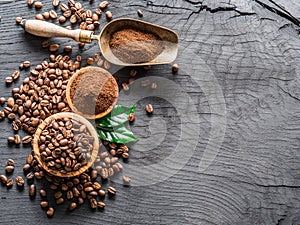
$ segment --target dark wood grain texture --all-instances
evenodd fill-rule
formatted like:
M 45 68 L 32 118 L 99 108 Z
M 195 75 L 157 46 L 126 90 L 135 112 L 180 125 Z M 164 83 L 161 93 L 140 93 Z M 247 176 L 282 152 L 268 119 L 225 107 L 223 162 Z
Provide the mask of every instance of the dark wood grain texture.
M 144 14 L 143 20 L 173 29 L 179 34 L 181 51 L 190 54 L 179 54 L 177 61 L 182 69 L 176 76 L 170 72 L 170 65 L 157 66 L 146 72 L 140 71 L 142 76 L 156 76 L 165 78 L 175 83 L 189 96 L 198 114 L 193 126 L 181 117 L 178 110 L 183 108 L 187 104 L 173 91 L 179 105 L 173 105 L 165 99 L 143 95 L 137 102 L 137 119 L 132 127 L 133 131 L 141 138 L 141 143 L 131 146 L 131 157 L 128 165 L 144 166 L 154 164 L 168 158 L 180 142 L 189 147 L 192 143 L 191 137 L 196 133 L 199 137 L 190 157 L 185 165 L 173 175 L 144 186 L 123 187 L 117 180 L 113 184 L 118 190 L 116 199 L 105 199 L 106 207 L 104 212 L 93 211 L 85 204 L 74 212 L 68 214 L 66 205 L 57 207 L 54 218 L 48 219 L 39 206 L 39 197 L 32 201 L 27 197 L 28 186 L 22 191 L 0 187 L 0 224 L 167 224 L 249 224 L 283 225 L 300 224 L 300 146 L 299 142 L 300 126 L 300 97 L 299 84 L 300 41 L 298 33 L 299 27 L 289 20 L 263 7 L 256 1 L 198 1 L 194 0 L 132 1 L 111 1 L 109 8 L 115 18 L 127 17 L 138 18 L 136 11 L 141 8 Z M 29 9 L 24 1 L 0 3 L 0 15 L 2 19 L 0 23 L 0 95 L 7 97 L 11 95 L 11 87 L 18 86 L 28 72 L 22 71 L 20 80 L 7 88 L 4 79 L 16 69 L 22 61 L 29 59 L 34 66 L 49 56 L 48 52 L 40 47 L 43 39 L 25 33 L 15 22 L 16 15 L 31 20 L 35 15 L 35 9 Z M 214 107 L 223 104 L 209 96 L 214 94 L 214 87 L 219 87 L 225 102 L 225 133 L 224 138 L 215 158 L 205 170 L 199 171 L 199 165 L 206 153 L 207 145 L 217 146 L 217 140 L 211 140 L 212 124 L 223 116 L 213 111 Z M 0 174 L 4 172 L 4 168 L 7 158 L 13 158 L 16 162 L 16 170 L 12 176 L 23 175 L 22 168 L 26 155 L 30 153 L 31 148 L 9 146 L 5 138 L 13 133 L 9 121 L 2 121 L 0 125 Z M 62 39 L 53 39 L 53 41 L 74 46 L 73 55 L 79 53 L 85 58 L 98 50 L 97 44 L 86 45 L 81 51 L 72 40 Z M 290 2 L 274 0 L 291 12 L 296 19 L 299 15 L 300 3 L 294 0 Z M 144 111 L 144 105 L 151 102 L 155 110 L 154 116 L 148 117 Z M 42 11 L 52 9 L 51 1 L 45 1 Z M 156 173 L 175 170 L 168 164 L 162 171 L 152 171 Z M 213 76 L 216 82 L 212 86 L 207 76 Z M 186 135 L 181 134 L 183 127 L 191 127 L 191 131 L 184 131 Z M 124 174 L 137 174 L 138 171 L 124 171 Z M 46 186 L 47 182 L 37 182 L 39 187 Z M 101 23 L 102 28 L 106 21 L 102 14 Z M 264 0 L 266 4 L 276 8 L 270 1 Z M 94 9 L 99 2 L 95 1 L 90 8 Z M 125 70 L 120 76 L 127 80 Z M 172 165 L 181 163 L 176 158 Z M 131 180 L 142 178 L 137 175 Z M 182 153 L 189 152 L 183 148 Z

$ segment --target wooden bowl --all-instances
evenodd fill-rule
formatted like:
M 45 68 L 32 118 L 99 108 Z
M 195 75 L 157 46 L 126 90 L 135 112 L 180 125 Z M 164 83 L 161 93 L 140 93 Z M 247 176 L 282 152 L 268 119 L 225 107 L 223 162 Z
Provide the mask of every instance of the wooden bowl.
M 116 104 L 117 103 L 119 91 L 117 82 L 115 80 L 111 74 L 106 70 L 99 67 L 88 66 L 81 69 L 76 72 L 70 79 L 67 85 L 66 92 L 66 98 L 69 106 L 72 110 L 73 112 L 82 116 L 88 119 L 98 119 L 103 117 L 110 113 Z M 96 115 L 92 115 L 86 114 L 83 112 L 79 111 L 73 103 L 72 99 L 71 98 L 71 87 L 73 83 L 78 77 L 79 76 L 84 76 L 84 73 L 88 72 L 92 71 L 100 76 L 95 79 L 110 79 L 112 82 L 113 88 L 113 92 L 116 97 L 113 103 L 103 112 Z
M 35 132 L 32 144 L 35 158 L 38 162 L 43 168 L 46 171 L 50 174 L 60 177 L 73 177 L 79 175 L 89 169 L 93 164 L 96 159 L 100 145 L 97 133 L 95 129 L 90 122 L 81 116 L 73 113 L 67 112 L 61 112 L 63 113 L 59 113 L 52 115 L 44 120 L 39 126 Z M 60 171 L 51 169 L 43 162 L 40 156 L 39 142 L 40 136 L 42 132 L 47 126 L 48 124 L 54 120 L 60 119 L 62 118 L 68 118 L 73 119 L 83 124 L 87 127 L 87 129 L 94 138 L 93 148 L 90 160 L 88 162 L 85 166 L 82 166 L 79 170 L 75 171 L 71 171 L 66 173 L 61 173 Z

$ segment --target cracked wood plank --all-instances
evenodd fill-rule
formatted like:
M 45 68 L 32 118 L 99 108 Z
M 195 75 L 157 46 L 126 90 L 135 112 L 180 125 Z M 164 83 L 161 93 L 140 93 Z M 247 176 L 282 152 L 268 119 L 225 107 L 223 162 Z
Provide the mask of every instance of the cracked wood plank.
M 38 201 L 29 201 L 26 188 L 24 193 L 0 187 L 0 221 L 4 224 L 159 224 L 267 224 L 300 224 L 300 153 L 299 149 L 300 113 L 299 69 L 300 53 L 300 41 L 297 28 L 291 20 L 275 13 L 257 2 L 248 0 L 208 1 L 187 0 L 137 1 L 131 2 L 120 0 L 111 2 L 110 8 L 115 18 L 124 17 L 137 18 L 136 9 L 142 9 L 144 13 L 143 20 L 172 28 L 178 32 L 182 49 L 187 49 L 200 56 L 202 60 L 194 74 L 187 74 L 183 70 L 175 77 L 169 73 L 169 66 L 158 66 L 149 71 L 147 75 L 159 75 L 175 82 L 182 87 L 191 98 L 199 113 L 200 137 L 197 147 L 188 163 L 172 177 L 150 186 L 125 188 L 117 183 L 118 194 L 116 200 L 106 200 L 107 207 L 104 212 L 91 212 L 86 205 L 69 215 L 65 206 L 59 207 L 54 218 L 50 221 L 43 214 Z M 14 21 L 16 14 L 31 19 L 35 13 L 34 9 L 28 10 L 23 0 L 1 5 L 0 12 L 2 19 L 0 23 L 0 46 L 1 96 L 10 96 L 10 89 L 5 87 L 4 80 L 21 62 L 28 58 L 36 65 L 49 56 L 47 52 L 40 48 L 40 44 L 43 39 L 24 34 Z M 158 145 L 150 137 L 150 132 L 160 138 L 162 131 L 154 130 L 148 131 L 152 120 L 162 122 L 166 125 L 167 134 L 159 145 L 147 153 L 133 146 L 130 163 L 144 164 L 157 162 L 167 157 L 177 145 L 180 134 L 180 124 L 174 106 L 163 100 L 154 98 L 139 101 L 137 113 L 137 120 L 133 128 L 138 135 L 147 140 L 148 145 Z M 223 93 L 226 104 L 227 120 L 225 137 L 217 157 L 205 171 L 199 172 L 198 167 L 208 142 L 212 124 L 212 118 L 221 116 L 210 111 L 209 98 L 202 87 L 195 82 L 199 72 L 207 64 L 212 71 Z M 0 141 L 1 156 L 0 164 L 3 168 L 7 159 L 13 157 L 19 166 L 14 175 L 22 175 L 21 166 L 30 149 L 21 147 L 17 148 L 7 146 L 5 136 L 11 135 L 11 126 L 5 120 L 0 126 L 2 137 Z M 300 3 L 273 0 L 297 18 L 296 9 L 300 9 Z M 152 119 L 144 116 L 142 108 L 149 100 L 154 105 L 156 112 Z M 186 67 L 193 67 L 190 54 L 178 57 L 178 62 L 184 62 Z M 82 53 L 84 57 L 96 51 L 97 45 L 86 46 Z M 60 43 L 74 45 L 70 40 L 54 40 Z M 51 1 L 44 3 L 44 9 L 51 9 Z M 276 7 L 269 1 L 262 1 L 272 7 Z

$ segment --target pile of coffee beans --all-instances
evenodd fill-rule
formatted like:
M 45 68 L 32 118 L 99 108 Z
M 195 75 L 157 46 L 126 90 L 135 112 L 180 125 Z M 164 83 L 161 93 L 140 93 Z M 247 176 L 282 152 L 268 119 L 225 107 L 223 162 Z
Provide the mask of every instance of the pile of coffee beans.
M 68 172 L 80 170 L 79 169 L 84 166 L 87 165 L 90 160 L 93 149 L 94 137 L 90 134 L 85 125 L 74 119 L 66 118 L 62 118 L 51 121 L 42 132 L 39 138 L 39 147 L 41 160 L 45 163 L 48 168 L 58 171 L 63 174 L 65 174 Z

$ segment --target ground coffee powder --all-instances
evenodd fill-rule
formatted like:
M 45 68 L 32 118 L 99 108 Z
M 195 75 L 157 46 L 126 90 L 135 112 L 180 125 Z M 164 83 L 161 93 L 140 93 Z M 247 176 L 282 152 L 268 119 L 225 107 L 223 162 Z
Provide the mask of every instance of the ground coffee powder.
M 115 56 L 122 61 L 128 63 L 141 63 L 148 62 L 156 58 L 164 49 L 162 39 L 158 35 L 150 33 L 146 33 L 138 30 L 132 29 L 124 29 L 114 33 L 111 38 L 109 44 L 112 51 Z
M 114 78 L 108 72 L 102 69 L 99 73 L 99 68 L 87 67 L 86 68 L 79 70 L 76 79 L 74 79 L 70 87 L 70 97 L 72 101 L 75 108 L 80 112 L 87 115 L 96 115 L 105 112 L 115 101 L 118 96 L 118 87 Z

